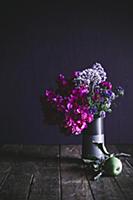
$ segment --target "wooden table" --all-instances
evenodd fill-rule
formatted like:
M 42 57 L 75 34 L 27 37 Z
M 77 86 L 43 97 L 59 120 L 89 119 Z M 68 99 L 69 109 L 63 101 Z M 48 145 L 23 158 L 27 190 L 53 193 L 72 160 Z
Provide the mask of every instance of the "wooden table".
M 81 161 L 81 146 L 79 145 L 73 146 L 75 145 L 1 145 L 0 148 L 0 200 L 120 200 L 133 200 L 133 157 L 123 160 L 123 171 L 119 176 L 115 177 L 101 177 L 99 180 L 95 181 L 90 180 L 90 175 Z M 119 152 L 133 153 L 133 145 L 110 145 L 107 149 L 113 152 Z

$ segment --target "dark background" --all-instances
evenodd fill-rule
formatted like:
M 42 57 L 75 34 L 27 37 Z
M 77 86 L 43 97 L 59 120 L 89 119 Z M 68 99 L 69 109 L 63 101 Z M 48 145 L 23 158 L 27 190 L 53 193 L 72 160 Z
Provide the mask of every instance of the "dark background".
M 56 88 L 55 79 L 59 73 L 63 73 L 69 77 L 72 71 L 89 67 L 95 62 L 100 62 L 108 73 L 108 80 L 112 81 L 114 86 L 122 85 L 125 90 L 125 96 L 120 99 L 118 106 L 105 120 L 105 133 L 107 143 L 133 143 L 132 123 L 133 104 L 132 80 L 133 72 L 133 16 L 132 7 L 129 2 L 109 1 L 104 2 L 100 1 L 90 1 L 86 4 L 77 2 L 73 5 L 68 3 L 38 3 L 27 5 L 22 4 L 20 5 L 9 3 L 0 6 L 0 11 L 1 15 L 0 20 L 0 143 L 51 143 L 81 143 L 81 136 L 77 137 L 69 137 L 65 136 L 54 126 L 49 126 L 43 123 L 43 117 L 40 104 L 40 95 L 43 89 L 52 88 Z

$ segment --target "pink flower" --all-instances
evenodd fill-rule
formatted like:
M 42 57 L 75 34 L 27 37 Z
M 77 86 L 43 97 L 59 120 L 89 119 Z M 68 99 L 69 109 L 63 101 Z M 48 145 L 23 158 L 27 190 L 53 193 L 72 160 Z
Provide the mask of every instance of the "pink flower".
M 54 94 L 56 93 L 50 90 L 46 90 L 45 93 L 45 95 L 48 101 L 49 101 L 56 100 L 54 99 L 56 95 Z
M 57 123 L 61 128 L 62 126 L 72 134 L 77 135 L 81 134 L 89 125 L 96 117 L 101 117 L 101 112 L 99 111 L 105 112 L 109 112 L 109 108 L 112 101 L 118 96 L 112 90 L 112 85 L 109 81 L 105 81 L 106 77 L 106 73 L 100 74 L 101 75 L 100 83 L 99 81 L 95 82 L 95 76 L 94 79 L 91 77 L 93 73 L 91 73 L 94 69 L 99 73 L 101 73 L 97 70 L 101 70 L 101 66 L 96 64 L 92 70 L 88 69 L 81 71 L 75 71 L 71 78 L 67 79 L 65 77 L 63 74 L 59 74 L 57 81 L 58 86 L 55 91 L 50 90 L 46 90 L 43 96 L 43 102 L 46 103 L 46 109 L 52 114 L 51 110 L 53 110 L 53 118 L 57 119 Z M 120 86 L 119 90 L 122 94 Z
M 79 76 L 80 72 L 81 71 L 75 71 L 74 73 L 73 71 L 72 78 L 75 78 Z
M 69 102 L 67 104 L 67 108 L 68 110 L 72 109 L 73 105 Z
M 102 82 L 101 85 L 105 87 L 106 87 L 111 90 L 112 88 L 112 84 L 110 82 L 104 81 L 106 82 Z
M 94 115 L 93 114 L 89 114 L 87 120 L 90 124 L 94 119 Z
M 88 114 L 85 112 L 84 111 L 81 115 L 81 119 L 84 120 L 86 120 L 88 118 Z
M 81 128 L 81 130 L 85 130 L 83 129 L 87 128 L 87 123 L 85 122 L 83 122 Z
M 59 87 L 63 87 L 69 84 L 68 83 L 68 82 L 65 78 L 63 74 L 59 74 L 57 81 L 57 82 L 59 86 Z

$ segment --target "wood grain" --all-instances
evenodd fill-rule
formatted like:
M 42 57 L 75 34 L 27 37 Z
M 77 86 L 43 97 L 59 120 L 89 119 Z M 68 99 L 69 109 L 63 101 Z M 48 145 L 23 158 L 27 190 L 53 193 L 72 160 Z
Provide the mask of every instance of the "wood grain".
M 62 199 L 65 200 L 69 199 L 73 200 L 77 199 L 78 200 L 92 200 L 93 198 L 86 178 L 81 160 L 81 147 L 79 146 L 72 146 L 74 145 L 67 146 L 63 145 L 62 147 L 61 145 L 61 173 L 62 191 Z
M 123 167 L 122 172 L 120 175 L 115 177 L 115 180 L 123 195 L 125 199 L 132 200 L 133 198 L 133 168 L 128 164 L 127 159 L 128 158 L 121 158 Z M 108 148 L 110 152 L 119 153 L 120 153 L 120 152 L 116 146 L 114 145 L 110 145 Z M 125 147 L 125 151 L 123 147 L 123 151 L 126 152 L 126 148 Z
M 123 167 L 122 173 L 115 177 L 108 177 L 102 176 L 99 180 L 95 181 L 91 181 L 91 175 L 88 170 L 83 164 L 81 160 L 81 145 L 2 145 L 0 148 L 0 200 L 68 200 L 114 200 L 133 200 L 133 167 L 132 163 L 133 157 L 122 159 Z M 131 153 L 132 155 L 133 149 L 133 145 L 108 145 L 108 151 L 117 153 L 120 152 Z

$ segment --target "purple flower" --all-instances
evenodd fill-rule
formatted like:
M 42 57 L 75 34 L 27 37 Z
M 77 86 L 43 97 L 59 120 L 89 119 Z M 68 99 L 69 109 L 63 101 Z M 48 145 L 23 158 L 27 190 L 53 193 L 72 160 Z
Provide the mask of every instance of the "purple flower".
M 100 100 L 101 103 L 104 103 L 105 99 L 104 97 L 101 97 Z
M 81 72 L 77 71 L 74 73 L 70 79 L 65 79 L 64 74 L 59 74 L 57 82 L 58 88 L 54 91 L 50 90 L 46 90 L 44 95 L 44 100 L 46 100 L 42 102 L 47 102 L 48 106 L 48 110 L 53 111 L 53 115 L 55 119 L 58 115 L 57 123 L 61 128 L 62 126 L 72 134 L 77 135 L 82 133 L 84 129 L 86 129 L 93 120 L 98 117 L 102 117 L 102 118 L 106 117 L 106 112 L 111 112 L 111 106 L 112 102 L 115 98 L 124 94 L 123 88 L 119 86 L 114 93 L 112 90 L 112 84 L 106 81 L 106 74 L 104 70 L 100 64 L 96 63 L 91 69 L 86 69 Z M 57 115 L 56 117 L 55 112 Z
M 75 78 L 79 76 L 80 75 L 80 71 L 76 71 L 72 74 L 72 78 Z
M 123 96 L 124 94 L 124 89 L 120 86 L 116 88 L 116 92 L 118 96 Z
M 65 78 L 63 74 L 59 74 L 57 81 L 58 85 L 61 87 L 63 87 L 67 85 L 68 83 L 68 82 Z
M 111 90 L 112 88 L 112 84 L 110 82 L 104 81 L 106 82 L 102 82 L 101 85 Z
M 101 118 L 105 118 L 106 116 L 106 112 L 104 111 L 100 111 L 99 115 Z
M 105 96 L 110 97 L 112 96 L 112 91 L 110 90 L 105 90 L 103 93 Z
M 82 120 L 86 120 L 88 118 L 88 114 L 86 112 L 82 112 L 81 114 L 81 118 Z
M 89 113 L 94 114 L 96 114 L 98 112 L 98 108 L 95 106 L 94 106 L 89 109 Z
M 45 93 L 45 95 L 47 99 L 50 103 L 51 100 L 52 102 L 53 100 L 56 96 L 55 97 L 55 92 L 54 92 L 50 90 L 46 90 Z

